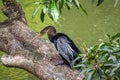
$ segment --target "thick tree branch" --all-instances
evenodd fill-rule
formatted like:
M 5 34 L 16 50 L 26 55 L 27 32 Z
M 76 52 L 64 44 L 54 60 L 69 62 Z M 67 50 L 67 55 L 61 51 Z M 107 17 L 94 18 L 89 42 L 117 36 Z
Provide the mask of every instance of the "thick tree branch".
M 9 54 L 7 54 L 2 56 L 1 60 L 4 65 L 10 67 L 16 67 L 24 69 L 28 71 L 33 74 L 39 78 L 40 78 L 43 80 L 77 80 L 79 71 L 74 71 L 70 69 L 67 65 L 60 65 L 56 66 L 57 61 L 61 61 L 61 59 L 53 45 L 53 44 L 48 41 L 41 38 L 42 39 L 32 41 L 32 40 L 37 34 L 28 28 L 24 14 L 23 10 L 22 12 L 22 7 L 13 0 L 3 0 L 4 7 L 2 8 L 3 12 L 8 18 L 9 19 L 3 22 L 0 22 L 0 50 L 4 51 L 5 52 Z

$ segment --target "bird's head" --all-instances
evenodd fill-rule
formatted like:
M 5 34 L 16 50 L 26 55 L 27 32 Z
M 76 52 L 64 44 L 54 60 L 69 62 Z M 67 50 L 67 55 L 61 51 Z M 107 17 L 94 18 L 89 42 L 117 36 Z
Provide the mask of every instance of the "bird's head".
M 39 35 L 38 35 L 32 39 L 32 42 L 34 42 L 34 40 L 39 38 L 46 33 L 47 33 L 50 40 L 51 41 L 52 41 L 50 37 L 52 37 L 56 35 L 56 29 L 52 26 L 48 26 L 46 27 L 42 30 L 41 30 Z
M 41 36 L 42 35 L 46 33 L 49 35 L 53 35 L 52 36 L 56 35 L 56 29 L 52 26 L 48 26 L 46 27 L 42 30 L 40 32 Z

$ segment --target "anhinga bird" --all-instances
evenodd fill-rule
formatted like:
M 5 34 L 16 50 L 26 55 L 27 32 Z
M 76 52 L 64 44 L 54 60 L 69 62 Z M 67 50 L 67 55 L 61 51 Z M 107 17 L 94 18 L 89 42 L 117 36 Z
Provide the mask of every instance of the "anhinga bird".
M 76 64 L 73 64 L 73 60 L 77 58 L 79 53 L 82 53 L 80 51 L 76 46 L 72 40 L 66 35 L 62 33 L 56 33 L 56 29 L 52 26 L 49 26 L 45 27 L 42 31 L 41 29 L 39 37 L 44 34 L 47 33 L 49 39 L 55 46 L 58 51 L 64 62 L 65 63 L 71 67 L 71 68 L 75 65 L 80 61 L 82 60 L 78 60 L 74 63 Z M 37 36 L 36 38 L 38 38 Z

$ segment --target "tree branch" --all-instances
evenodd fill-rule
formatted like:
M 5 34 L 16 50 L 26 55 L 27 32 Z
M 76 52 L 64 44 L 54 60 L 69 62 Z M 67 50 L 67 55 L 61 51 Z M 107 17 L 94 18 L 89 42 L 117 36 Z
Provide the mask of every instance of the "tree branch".
M 46 40 L 41 38 L 41 39 L 34 40 L 34 43 L 32 40 L 37 34 L 28 28 L 26 19 L 25 18 L 24 13 L 20 4 L 15 2 L 14 0 L 3 0 L 3 5 L 4 3 L 3 10 L 2 8 L 4 14 L 8 17 L 8 20 L 4 21 L 5 22 L 0 22 L 0 50 L 4 51 L 5 52 L 9 54 L 7 54 L 2 56 L 1 60 L 4 65 L 10 67 L 14 67 L 21 68 L 28 71 L 33 74 L 39 78 L 43 80 L 77 80 L 78 76 L 77 78 L 79 72 L 71 70 L 67 65 L 60 65 L 56 66 L 57 61 L 62 61 L 62 60 L 59 55 L 52 43 Z

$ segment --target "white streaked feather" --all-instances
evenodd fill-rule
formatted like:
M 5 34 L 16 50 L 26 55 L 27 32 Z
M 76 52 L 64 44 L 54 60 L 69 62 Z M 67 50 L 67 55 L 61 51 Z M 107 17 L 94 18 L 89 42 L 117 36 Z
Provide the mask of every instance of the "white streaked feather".
M 74 58 L 73 57 L 74 50 L 73 50 L 69 44 L 71 43 L 67 40 L 67 38 L 63 36 L 61 38 L 57 39 L 57 48 L 59 52 L 59 54 L 69 62 L 69 64 L 71 64 Z

